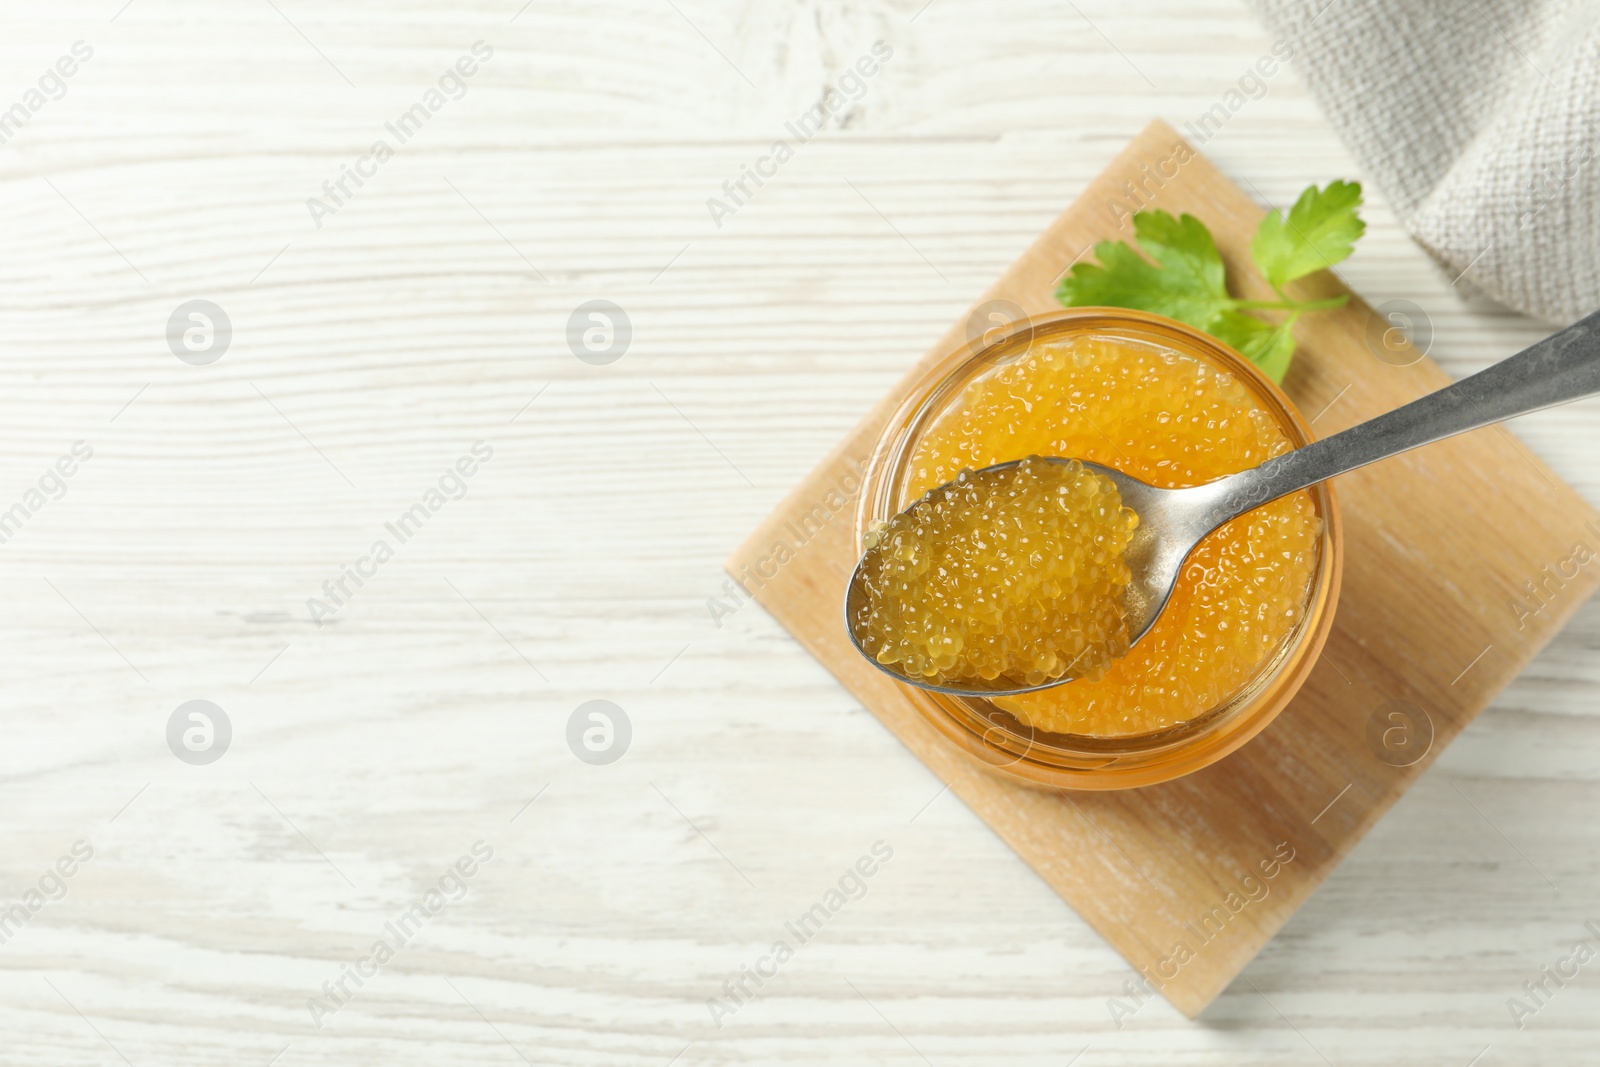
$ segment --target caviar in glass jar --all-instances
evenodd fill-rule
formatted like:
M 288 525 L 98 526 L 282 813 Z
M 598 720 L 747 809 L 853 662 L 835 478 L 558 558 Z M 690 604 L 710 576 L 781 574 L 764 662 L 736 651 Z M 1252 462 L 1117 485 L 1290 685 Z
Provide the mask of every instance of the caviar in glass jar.
M 1236 377 L 1198 358 L 1149 342 L 1094 334 L 1034 344 L 1028 352 L 975 378 L 913 445 L 907 500 L 952 480 L 963 470 L 982 468 L 1032 455 L 1072 457 L 1109 466 L 1160 488 L 1192 487 L 1260 464 L 1292 447 L 1283 429 Z M 1145 636 L 1099 677 L 1085 677 L 1044 691 L 994 701 L 1036 730 L 1109 737 L 1148 733 L 1189 721 L 1222 703 L 1251 679 L 1301 622 L 1317 561 L 1320 521 L 1311 491 L 1302 491 L 1259 507 L 1212 532 L 1190 556 L 1164 612 Z

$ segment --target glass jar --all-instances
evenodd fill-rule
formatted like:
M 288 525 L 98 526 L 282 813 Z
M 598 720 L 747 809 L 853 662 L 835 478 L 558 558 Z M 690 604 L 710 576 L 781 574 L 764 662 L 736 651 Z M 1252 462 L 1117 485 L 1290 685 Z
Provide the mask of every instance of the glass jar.
M 971 756 L 999 773 L 1037 785 L 1082 790 L 1131 788 L 1171 780 L 1215 762 L 1256 736 L 1285 707 L 1312 670 L 1331 627 L 1342 568 L 1342 528 L 1334 492 L 1326 482 L 1309 490 L 1322 524 L 1306 605 L 1295 625 L 1245 682 L 1214 707 L 1201 710 L 1182 723 L 1149 733 L 1107 737 L 1039 731 L 991 702 L 936 693 L 902 684 L 902 691 L 932 725 Z M 871 527 L 910 506 L 911 459 L 928 427 L 958 402 L 971 381 L 997 366 L 1026 357 L 1031 345 L 1087 335 L 1164 346 L 1233 375 L 1297 449 L 1313 440 L 1311 430 L 1283 391 L 1247 360 L 1211 336 L 1179 322 L 1148 313 L 1116 308 L 1078 308 L 1036 316 L 990 343 L 979 340 L 938 361 L 914 386 L 909 397 L 888 420 L 870 458 L 854 527 L 857 547 Z

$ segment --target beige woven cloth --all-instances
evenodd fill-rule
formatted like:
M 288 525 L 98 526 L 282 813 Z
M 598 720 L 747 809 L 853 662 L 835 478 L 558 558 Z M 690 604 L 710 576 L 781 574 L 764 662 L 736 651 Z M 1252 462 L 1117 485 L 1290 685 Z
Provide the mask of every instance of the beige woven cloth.
M 1293 65 L 1318 98 L 1330 120 L 1409 231 L 1463 289 L 1477 290 L 1528 314 L 1562 325 L 1600 307 L 1600 1 L 1577 0 L 1250 0 L 1269 29 L 1294 47 Z

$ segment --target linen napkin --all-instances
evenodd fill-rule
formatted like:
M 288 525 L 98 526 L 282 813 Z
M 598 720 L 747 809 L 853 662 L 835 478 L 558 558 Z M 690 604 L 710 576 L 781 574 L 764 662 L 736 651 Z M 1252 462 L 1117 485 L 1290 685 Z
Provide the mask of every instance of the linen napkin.
M 1320 102 L 1329 119 L 1410 232 L 1462 289 L 1482 291 L 1505 305 L 1561 325 L 1600 306 L 1600 2 L 1580 0 L 1250 0 L 1263 22 L 1294 49 L 1293 64 Z

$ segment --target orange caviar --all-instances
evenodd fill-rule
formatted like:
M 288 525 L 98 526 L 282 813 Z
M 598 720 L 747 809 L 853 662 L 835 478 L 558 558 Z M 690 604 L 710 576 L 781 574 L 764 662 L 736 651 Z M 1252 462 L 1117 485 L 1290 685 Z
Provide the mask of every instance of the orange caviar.
M 1006 688 L 1034 686 L 1065 677 L 1101 677 L 1128 648 L 1128 630 L 1120 597 L 1131 576 L 1123 556 L 1138 519 L 1123 505 L 1114 482 L 1074 461 L 1062 464 L 1032 456 L 1009 468 L 965 472 L 867 534 L 861 574 L 865 596 L 851 624 L 864 651 L 900 674 L 949 685 Z
M 1197 358 L 1161 346 L 1129 339 L 1093 335 L 1036 344 L 1025 354 L 977 377 L 915 444 L 908 495 L 919 496 L 963 472 L 1033 455 L 1072 457 L 1108 465 L 1159 487 L 1185 487 L 1252 467 L 1291 449 L 1287 435 L 1237 379 Z M 1225 701 L 1269 659 L 1302 618 L 1316 561 L 1320 522 L 1311 493 L 1304 491 L 1260 507 L 1214 531 L 1192 554 L 1165 611 L 1148 633 L 1099 678 L 1086 677 L 1037 693 L 995 700 L 1025 723 L 1050 732 L 1111 736 L 1147 733 L 1188 721 Z

